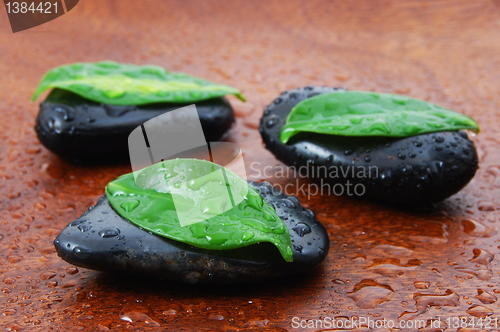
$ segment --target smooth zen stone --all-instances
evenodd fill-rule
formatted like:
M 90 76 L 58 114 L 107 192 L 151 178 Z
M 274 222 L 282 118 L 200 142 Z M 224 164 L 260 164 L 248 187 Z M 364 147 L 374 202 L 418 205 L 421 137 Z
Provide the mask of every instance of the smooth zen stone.
M 161 103 L 135 106 L 116 106 L 97 103 L 83 98 L 71 92 L 59 89 L 54 89 L 44 102 L 40 103 L 40 111 L 37 117 L 35 130 L 41 143 L 54 153 L 68 159 L 79 162 L 97 162 L 118 159 L 125 160 L 129 158 L 128 151 L 128 137 L 131 131 L 146 121 L 163 113 L 189 105 L 185 104 Z M 195 103 L 207 142 L 220 140 L 231 127 L 235 120 L 233 109 L 225 98 L 216 98 Z
M 266 147 L 282 162 L 299 170 L 309 169 L 306 175 L 323 185 L 322 192 L 330 194 L 340 194 L 341 190 L 333 185 L 340 183 L 345 195 L 347 191 L 347 183 L 351 185 L 351 195 L 363 194 L 393 203 L 416 204 L 435 202 L 445 199 L 462 189 L 473 177 L 478 167 L 477 153 L 473 143 L 463 131 L 456 131 L 433 133 L 403 138 L 375 137 L 349 137 L 310 133 L 301 133 L 292 138 L 286 146 L 279 139 L 279 134 L 291 109 L 302 100 L 319 94 L 335 92 L 344 89 L 324 87 L 306 87 L 284 92 L 266 108 L 260 123 L 260 132 Z M 358 188 L 357 193 L 353 190 L 355 184 L 362 184 Z
M 126 272 L 156 276 L 167 279 L 183 281 L 187 283 L 235 283 L 254 282 L 292 274 L 305 272 L 317 266 L 326 257 L 329 247 L 329 240 L 324 227 L 316 220 L 313 212 L 302 207 L 296 197 L 284 195 L 268 183 L 260 183 L 250 182 L 275 209 L 288 228 L 293 246 L 293 262 L 287 263 L 273 244 L 265 242 L 237 249 L 227 250 L 208 250 L 202 249 L 150 233 L 134 225 L 116 213 L 105 196 L 99 199 L 98 204 L 69 224 L 57 237 L 54 243 L 59 256 L 69 263 L 90 269 L 113 272 Z

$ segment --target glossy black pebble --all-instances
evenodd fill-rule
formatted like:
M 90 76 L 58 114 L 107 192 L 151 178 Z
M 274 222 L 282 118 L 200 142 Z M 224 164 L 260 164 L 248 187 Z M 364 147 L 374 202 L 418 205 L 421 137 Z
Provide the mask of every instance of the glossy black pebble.
M 356 192 L 361 194 L 363 187 L 366 195 L 390 202 L 405 204 L 417 204 L 441 201 L 457 192 L 471 180 L 478 167 L 477 153 L 473 143 L 463 131 L 441 132 L 402 138 L 368 137 L 347 137 L 308 133 L 301 133 L 292 138 L 286 146 L 279 139 L 279 134 L 291 109 L 298 103 L 303 100 L 319 94 L 335 92 L 344 89 L 325 87 L 313 87 L 309 86 L 284 92 L 266 108 L 260 123 L 260 132 L 266 147 L 280 160 L 290 166 L 309 170 L 309 177 L 317 181 L 322 185 L 326 183 L 331 185 L 323 187 L 323 193 L 341 194 L 341 188 L 348 195 L 347 180 L 351 184 L 350 193 L 355 196 L 354 185 L 359 184 Z M 338 169 L 339 178 L 329 171 Z M 337 187 L 333 186 L 339 182 L 343 187 Z M 345 178 L 340 170 L 347 172 Z M 357 172 L 364 169 L 365 174 Z M 325 168 L 329 175 L 325 176 Z
M 134 225 L 116 213 L 105 196 L 99 199 L 98 204 L 69 224 L 57 237 L 54 244 L 59 256 L 69 263 L 91 269 L 114 272 L 126 272 L 158 276 L 166 279 L 183 281 L 187 283 L 235 283 L 254 282 L 292 274 L 305 272 L 317 266 L 326 257 L 329 247 L 329 240 L 324 227 L 316 220 L 313 212 L 302 207 L 297 198 L 283 194 L 266 182 L 260 183 L 250 182 L 275 209 L 288 228 L 293 246 L 293 262 L 286 263 L 276 247 L 269 243 L 261 243 L 242 248 L 222 251 L 212 251 L 199 248 L 152 234 Z
M 78 162 L 96 162 L 119 159 L 128 160 L 128 136 L 131 131 L 146 121 L 163 113 L 186 106 L 193 103 L 185 104 L 161 103 L 136 106 L 115 106 L 93 102 L 68 91 L 58 89 L 54 89 L 44 102 L 40 103 L 40 110 L 36 120 L 35 130 L 41 143 L 54 153 L 68 159 Z M 195 103 L 207 142 L 220 140 L 231 127 L 235 120 L 234 112 L 230 105 L 225 98 L 216 98 Z

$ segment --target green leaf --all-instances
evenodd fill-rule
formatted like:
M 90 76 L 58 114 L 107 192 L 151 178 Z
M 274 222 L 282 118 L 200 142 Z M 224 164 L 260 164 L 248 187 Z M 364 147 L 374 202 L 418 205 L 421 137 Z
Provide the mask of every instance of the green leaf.
M 51 88 L 57 88 L 68 90 L 92 101 L 108 104 L 119 105 L 138 105 L 161 102 L 180 103 L 190 103 L 223 96 L 229 94 L 235 94 L 240 100 L 246 101 L 240 91 L 232 87 L 217 84 L 181 73 L 171 73 L 160 67 L 151 65 L 139 66 L 128 64 L 123 64 L 110 61 L 104 61 L 93 63 L 78 63 L 57 67 L 49 71 L 42 79 L 32 99 L 36 100 L 41 93 Z
M 207 161 L 192 159 L 174 159 L 155 164 L 135 173 L 126 174 L 109 183 L 106 188 L 106 194 L 113 208 L 123 217 L 138 226 L 155 234 L 198 247 L 213 250 L 223 250 L 243 247 L 262 242 L 271 242 L 277 247 L 285 260 L 289 262 L 293 261 L 290 235 L 286 226 L 273 209 L 260 195 L 257 191 L 245 181 L 226 168 Z
M 469 117 L 434 104 L 401 95 L 365 92 L 359 91 L 345 91 L 318 95 L 304 100 L 294 107 L 289 114 L 280 134 L 281 141 L 286 144 L 289 139 L 300 132 L 308 132 L 324 134 L 348 136 L 376 136 L 407 137 L 432 132 L 468 129 L 478 132 L 479 128 L 477 123 Z

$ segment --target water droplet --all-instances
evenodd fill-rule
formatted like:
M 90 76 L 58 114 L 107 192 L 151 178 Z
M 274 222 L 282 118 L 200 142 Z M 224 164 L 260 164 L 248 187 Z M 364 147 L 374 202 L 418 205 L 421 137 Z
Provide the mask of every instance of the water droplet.
M 133 107 L 129 106 L 118 106 L 106 104 L 103 104 L 102 106 L 108 116 L 113 117 L 119 117 L 127 113 L 136 109 L 134 105 Z
M 399 154 L 397 155 L 399 159 L 404 160 L 406 157 L 406 155 L 401 153 L 397 153 Z
M 351 155 L 353 152 L 353 150 L 345 150 L 344 153 L 344 155 Z
M 381 275 L 390 277 L 394 277 L 403 275 L 405 271 L 415 270 L 419 266 L 423 263 L 415 258 L 410 260 L 405 264 L 401 264 L 399 259 L 386 258 L 384 259 L 374 259 L 372 265 L 365 267 L 365 269 L 370 270 Z
M 475 276 L 480 280 L 486 281 L 491 279 L 493 276 L 493 272 L 489 269 L 482 269 L 474 270 L 467 268 L 458 266 L 454 268 L 460 272 L 467 273 Z
M 478 295 L 476 296 L 475 297 L 485 304 L 491 304 L 497 301 L 497 297 L 494 295 L 482 289 L 477 289 Z
M 109 238 L 117 236 L 120 234 L 120 230 L 116 228 L 104 228 L 106 229 L 102 229 L 98 234 L 102 237 L 105 238 Z
M 14 308 L 7 308 L 2 310 L 2 314 L 6 316 L 11 316 L 16 314 L 17 312 L 18 311 Z M 12 329 L 11 327 L 7 327 L 6 330 L 7 331 L 20 331 L 20 329 Z
M 280 120 L 280 118 L 276 116 L 272 115 L 266 122 L 266 126 L 267 128 L 271 128 L 278 124 Z
M 153 311 L 147 306 L 139 304 L 126 304 L 122 309 L 119 314 L 120 319 L 128 322 L 137 324 L 138 323 L 144 323 L 150 326 L 159 327 L 161 326 L 159 322 L 160 320 L 156 318 Z
M 492 315 L 494 312 L 493 310 L 484 306 L 480 305 L 476 305 L 471 307 L 466 311 L 469 315 L 476 317 L 484 318 Z
M 403 174 L 408 175 L 410 175 L 413 171 L 413 169 L 411 165 L 406 165 L 402 170 Z
M 306 224 L 302 223 L 298 223 L 295 227 L 292 228 L 296 234 L 297 234 L 301 237 L 302 237 L 306 234 L 312 233 L 310 227 Z
M 473 253 L 474 257 L 469 261 L 476 263 L 488 266 L 493 261 L 494 257 L 494 255 L 487 251 L 483 249 L 479 249 L 475 248 L 473 249 Z
M 54 124 L 56 120 L 54 120 L 56 119 L 52 117 L 46 120 L 46 124 L 47 128 L 51 131 L 54 131 Z
M 115 99 L 122 97 L 125 93 L 126 92 L 122 89 L 117 87 L 116 88 L 102 91 L 102 94 L 108 98 Z
M 358 307 L 365 309 L 372 309 L 382 303 L 390 301 L 390 298 L 394 291 L 389 285 L 381 284 L 373 280 L 369 279 L 365 279 L 355 285 L 353 291 L 347 294 L 347 296 L 353 299 Z
M 49 271 L 45 271 L 47 272 L 43 272 L 40 276 L 40 279 L 43 280 L 48 280 L 54 278 L 57 274 L 55 272 Z
M 414 283 L 414 287 L 418 289 L 428 289 L 430 287 L 430 283 L 429 282 L 421 281 L 415 281 Z
M 123 202 L 120 206 L 121 208 L 127 212 L 131 212 L 138 206 L 140 202 L 137 200 L 129 200 L 125 202 Z
M 177 310 L 171 309 L 164 311 L 161 313 L 166 316 L 173 316 L 177 314 Z
M 222 315 L 218 315 L 214 314 L 216 315 L 210 315 L 208 318 L 211 320 L 221 321 L 224 320 L 224 316 Z
M 78 226 L 78 229 L 82 232 L 86 232 L 92 228 L 92 226 L 87 224 L 82 224 Z
M 288 198 L 284 198 L 286 199 L 282 199 L 281 202 L 285 207 L 293 209 L 297 207 L 297 204 Z
M 488 211 L 486 212 L 496 211 L 497 209 L 497 205 L 489 201 L 482 200 L 478 202 L 478 209 L 481 211 Z
M 78 268 L 76 267 L 69 267 L 66 269 L 66 273 L 71 274 L 69 275 L 73 275 L 79 272 Z
M 17 281 L 13 278 L 7 277 L 8 278 L 4 278 L 3 281 L 6 284 L 13 284 Z
M 369 156 L 365 156 L 364 160 L 366 161 L 364 162 L 370 162 L 371 161 L 371 157 Z
M 392 176 L 392 172 L 389 170 L 385 170 L 387 171 L 383 171 L 380 175 L 381 182 L 383 186 L 387 187 L 391 186 L 394 180 Z
M 434 142 L 439 143 L 445 142 L 444 141 L 445 139 L 444 138 L 441 134 L 437 134 L 432 136 Z
M 90 257 L 91 254 L 90 251 L 87 250 L 83 248 L 76 246 L 73 249 L 73 251 L 74 255 L 81 259 L 85 259 L 89 257 Z
M 303 246 L 299 245 L 298 246 L 294 245 L 293 245 L 294 250 L 299 251 L 297 252 L 302 253 L 303 249 Z
M 464 228 L 464 232 L 469 235 L 471 236 L 480 237 L 484 238 L 493 236 L 497 233 L 495 230 L 488 227 L 484 225 L 478 221 L 472 218 L 467 218 L 462 221 L 462 224 Z
M 244 232 L 242 236 L 242 240 L 245 241 L 247 241 L 253 238 L 255 234 L 252 232 Z
M 63 116 L 63 120 L 67 122 L 74 120 L 74 109 L 70 108 L 62 107 L 55 107 L 54 110 L 55 112 L 60 114 Z
M 416 314 L 412 317 L 414 317 L 421 314 L 425 312 L 433 306 L 458 306 L 460 297 L 458 294 L 449 289 L 443 295 L 435 294 L 426 294 L 416 293 L 413 297 L 415 301 L 417 311 L 413 312 L 409 312 L 405 311 L 400 316 L 400 318 L 408 314 Z
M 87 222 L 87 218 L 79 218 L 81 219 L 77 219 L 70 223 L 70 226 L 77 226 L 85 222 L 86 220 Z

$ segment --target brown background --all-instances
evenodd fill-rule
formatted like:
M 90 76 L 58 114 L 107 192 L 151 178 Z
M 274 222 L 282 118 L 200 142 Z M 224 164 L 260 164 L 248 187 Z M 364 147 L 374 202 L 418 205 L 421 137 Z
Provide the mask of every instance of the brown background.
M 357 317 L 396 319 L 406 312 L 402 319 L 415 319 L 500 317 L 499 234 L 500 153 L 498 128 L 500 97 L 500 2 L 460 0 L 432 1 L 247 1 L 216 1 L 88 0 L 80 2 L 71 12 L 47 24 L 13 35 L 4 10 L 0 10 L 0 290 L 0 325 L 11 329 L 123 331 L 138 330 L 233 331 L 239 330 L 292 331 L 292 318 Z M 346 86 L 351 89 L 401 93 L 443 105 L 478 119 L 482 132 L 474 138 L 480 158 L 480 169 L 471 183 L 458 194 L 431 208 L 410 210 L 350 197 L 299 197 L 305 205 L 317 212 L 318 218 L 327 228 L 331 239 L 331 252 L 320 268 L 306 276 L 253 286 L 225 287 L 186 286 L 155 280 L 109 275 L 69 265 L 56 256 L 51 241 L 64 226 L 96 202 L 107 182 L 130 170 L 129 165 L 83 167 L 71 164 L 50 153 L 39 144 L 32 128 L 39 106 L 29 100 L 43 74 L 54 66 L 79 61 L 94 61 L 107 59 L 138 64 L 153 64 L 240 88 L 249 100 L 246 104 L 230 98 L 239 118 L 228 139 L 242 146 L 250 178 L 262 178 L 249 167 L 254 161 L 263 163 L 253 168 L 282 165 L 262 147 L 257 127 L 263 108 L 284 89 L 307 85 Z M 271 182 L 284 184 L 288 180 L 270 178 Z

